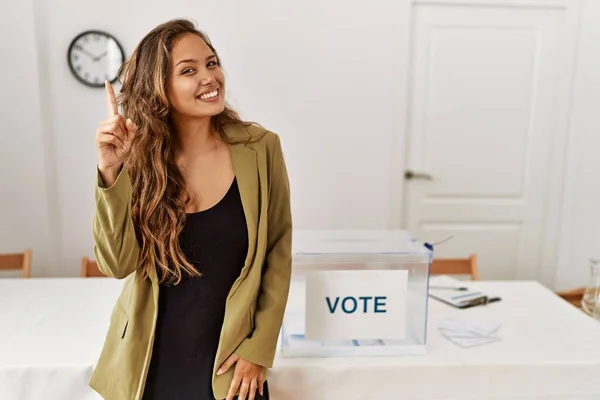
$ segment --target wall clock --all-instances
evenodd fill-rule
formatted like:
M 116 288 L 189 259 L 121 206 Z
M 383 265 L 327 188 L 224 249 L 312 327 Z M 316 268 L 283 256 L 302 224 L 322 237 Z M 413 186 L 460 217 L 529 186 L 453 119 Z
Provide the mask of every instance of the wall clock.
M 86 85 L 92 87 L 103 87 L 105 79 L 113 84 L 117 79 L 118 70 L 125 60 L 125 55 L 122 47 L 115 37 L 108 33 L 96 30 L 89 30 L 81 33 L 74 38 L 71 43 L 68 50 L 68 63 L 71 71 L 77 80 Z

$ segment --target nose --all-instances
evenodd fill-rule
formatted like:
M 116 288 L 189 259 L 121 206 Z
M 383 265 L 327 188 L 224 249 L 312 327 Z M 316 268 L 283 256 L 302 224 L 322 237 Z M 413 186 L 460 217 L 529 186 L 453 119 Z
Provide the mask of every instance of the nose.
M 214 76 L 208 72 L 201 78 L 201 82 L 200 80 L 201 85 L 206 86 L 214 83 L 216 80 Z

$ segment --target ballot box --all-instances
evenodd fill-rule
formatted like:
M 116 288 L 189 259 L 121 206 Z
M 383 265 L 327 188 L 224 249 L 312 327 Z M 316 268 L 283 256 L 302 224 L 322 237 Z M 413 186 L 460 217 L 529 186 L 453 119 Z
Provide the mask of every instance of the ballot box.
M 433 248 L 429 245 L 415 240 L 408 232 L 400 230 L 342 230 L 299 230 L 294 232 L 291 286 L 280 336 L 280 354 L 284 357 L 319 357 L 408 355 L 425 354 L 428 299 L 429 266 L 433 257 Z

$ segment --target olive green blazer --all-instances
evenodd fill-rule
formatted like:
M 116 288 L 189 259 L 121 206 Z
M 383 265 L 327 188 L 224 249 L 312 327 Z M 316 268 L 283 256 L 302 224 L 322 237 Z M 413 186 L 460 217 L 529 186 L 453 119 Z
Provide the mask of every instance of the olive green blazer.
M 234 367 L 222 376 L 216 376 L 216 369 L 233 353 L 246 360 L 264 367 L 264 377 L 272 365 L 289 289 L 291 270 L 292 223 L 288 177 L 278 135 L 256 126 L 231 125 L 225 131 L 233 144 L 229 145 L 234 170 L 239 186 L 248 229 L 249 241 L 248 255 L 240 275 L 233 285 L 226 300 L 226 310 L 214 366 L 212 386 L 216 399 L 225 399 L 233 376 Z M 128 400 L 141 399 L 151 357 L 156 324 L 159 289 L 156 271 L 138 283 L 140 271 L 136 267 L 139 250 L 131 215 L 132 186 L 127 170 L 123 169 L 112 187 L 104 187 L 100 178 L 95 189 L 96 211 L 93 221 L 94 251 L 99 268 L 104 274 L 119 279 L 126 278 L 123 289 L 113 308 L 104 345 L 89 383 L 105 400 Z

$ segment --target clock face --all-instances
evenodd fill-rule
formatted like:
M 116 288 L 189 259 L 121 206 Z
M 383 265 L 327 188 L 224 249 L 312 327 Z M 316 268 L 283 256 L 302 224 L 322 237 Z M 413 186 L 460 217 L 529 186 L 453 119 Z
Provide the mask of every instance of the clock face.
M 122 48 L 113 36 L 103 32 L 97 31 L 86 31 L 77 36 L 72 42 L 69 48 L 68 55 L 68 62 L 71 70 L 75 77 L 82 83 L 92 87 L 103 87 L 105 79 L 112 83 L 116 81 L 118 71 L 124 61 L 124 53 Z

